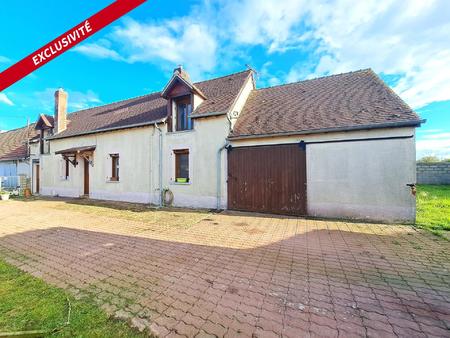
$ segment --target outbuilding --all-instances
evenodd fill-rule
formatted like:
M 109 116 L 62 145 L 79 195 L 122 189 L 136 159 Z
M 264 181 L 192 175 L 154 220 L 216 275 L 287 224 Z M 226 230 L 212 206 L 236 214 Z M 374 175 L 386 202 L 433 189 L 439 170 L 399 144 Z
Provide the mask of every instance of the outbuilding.
M 371 69 L 329 76 L 285 85 L 253 90 L 229 137 L 231 143 L 228 154 L 228 205 L 229 209 L 287 214 L 397 221 L 411 221 L 415 219 L 415 197 L 411 189 L 416 182 L 415 163 L 415 129 L 422 121 Z

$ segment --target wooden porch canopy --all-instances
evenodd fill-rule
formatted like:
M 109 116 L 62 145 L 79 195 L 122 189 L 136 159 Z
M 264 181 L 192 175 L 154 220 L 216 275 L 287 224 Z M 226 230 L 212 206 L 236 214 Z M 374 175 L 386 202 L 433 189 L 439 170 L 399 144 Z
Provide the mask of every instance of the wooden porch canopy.
M 89 156 L 92 155 L 96 148 L 96 146 L 83 146 L 81 147 L 76 147 L 63 150 L 56 151 L 55 153 L 56 155 L 61 154 L 63 158 L 69 161 L 75 168 L 78 163 L 76 160 L 76 156 L 79 155 L 85 159 L 93 166 L 93 163 L 91 159 L 89 159 Z

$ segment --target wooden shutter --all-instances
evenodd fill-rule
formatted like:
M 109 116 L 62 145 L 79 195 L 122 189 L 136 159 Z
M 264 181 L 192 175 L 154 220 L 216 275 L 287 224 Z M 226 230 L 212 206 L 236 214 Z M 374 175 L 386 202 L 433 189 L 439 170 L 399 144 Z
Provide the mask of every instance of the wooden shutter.
M 172 118 L 172 101 L 173 103 L 172 99 L 169 99 L 167 102 L 167 124 L 168 132 L 172 132 L 173 130 L 173 128 L 172 123 L 173 125 Z

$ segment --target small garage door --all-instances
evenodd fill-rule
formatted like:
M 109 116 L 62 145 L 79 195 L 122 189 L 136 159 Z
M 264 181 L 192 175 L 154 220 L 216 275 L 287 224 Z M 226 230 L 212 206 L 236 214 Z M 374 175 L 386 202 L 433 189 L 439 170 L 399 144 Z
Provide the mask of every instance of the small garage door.
M 306 215 L 306 151 L 297 144 L 248 147 L 235 147 L 230 149 L 228 153 L 228 208 L 232 210 L 298 215 Z

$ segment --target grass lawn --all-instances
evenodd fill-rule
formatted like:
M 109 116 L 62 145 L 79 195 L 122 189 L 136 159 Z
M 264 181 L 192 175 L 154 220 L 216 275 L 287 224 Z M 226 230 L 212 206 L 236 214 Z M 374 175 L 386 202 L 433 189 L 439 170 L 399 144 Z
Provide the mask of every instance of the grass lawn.
M 430 230 L 436 234 L 442 234 L 446 231 L 450 231 L 450 185 L 418 185 L 417 192 L 417 211 L 416 226 Z
M 58 337 L 144 337 L 144 335 L 130 328 L 125 321 L 117 321 L 109 318 L 92 300 L 85 298 L 77 300 L 63 290 L 49 285 L 42 281 L 28 274 L 22 272 L 16 268 L 0 260 L 0 333 L 5 332 L 37 330 L 52 330 L 56 328 L 60 328 L 58 332 L 48 333 L 43 336 Z M 64 325 L 67 320 L 69 307 L 68 299 L 71 309 L 70 324 Z

